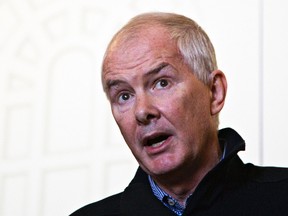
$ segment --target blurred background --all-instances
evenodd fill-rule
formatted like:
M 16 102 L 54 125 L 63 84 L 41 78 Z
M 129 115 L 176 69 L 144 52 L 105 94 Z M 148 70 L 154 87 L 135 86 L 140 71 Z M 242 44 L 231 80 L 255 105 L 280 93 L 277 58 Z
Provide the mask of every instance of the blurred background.
M 114 193 L 122 191 L 134 175 L 137 165 L 125 144 L 111 115 L 109 105 L 102 90 L 100 79 L 100 66 L 105 49 L 113 34 L 135 14 L 150 11 L 163 11 L 180 13 L 197 21 L 207 32 L 215 46 L 219 68 L 226 73 L 228 81 L 228 93 L 226 105 L 220 117 L 221 121 L 220 128 L 231 127 L 237 130 L 247 142 L 246 152 L 239 154 L 244 161 L 267 166 L 288 166 L 288 135 L 287 128 L 288 95 L 287 86 L 288 74 L 286 66 L 288 55 L 288 2 L 284 0 L 195 0 L 107 0 L 103 1 L 87 0 L 0 0 L 0 216 L 44 216 L 67 215 L 85 204 L 101 199 Z

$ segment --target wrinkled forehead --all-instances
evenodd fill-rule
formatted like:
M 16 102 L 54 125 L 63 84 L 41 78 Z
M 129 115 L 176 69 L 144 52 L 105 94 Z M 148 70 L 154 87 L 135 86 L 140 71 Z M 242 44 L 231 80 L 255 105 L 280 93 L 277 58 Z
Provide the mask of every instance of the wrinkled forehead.
M 132 59 L 130 57 L 137 54 L 141 56 L 141 52 L 147 52 L 147 49 L 156 49 L 161 47 L 165 47 L 167 45 L 172 43 L 170 35 L 165 27 L 158 25 L 141 25 L 131 29 L 125 29 L 114 36 L 107 49 L 103 60 L 102 69 L 102 77 L 112 64 L 114 64 L 115 57 L 122 58 L 120 59 L 125 60 L 125 56 L 128 59 Z M 136 58 L 138 56 L 133 56 Z M 153 46 L 150 45 L 153 44 Z

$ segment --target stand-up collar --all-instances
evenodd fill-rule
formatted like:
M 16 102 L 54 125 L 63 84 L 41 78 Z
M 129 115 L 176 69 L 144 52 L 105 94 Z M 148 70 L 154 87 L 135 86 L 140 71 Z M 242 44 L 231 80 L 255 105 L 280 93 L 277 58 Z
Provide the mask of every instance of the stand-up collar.
M 226 128 L 218 131 L 218 135 L 219 143 L 224 146 L 225 144 L 226 148 L 225 158 L 230 158 L 228 157 L 233 156 L 236 154 L 240 151 L 244 151 L 245 149 L 245 142 L 242 138 L 236 131 L 231 128 Z

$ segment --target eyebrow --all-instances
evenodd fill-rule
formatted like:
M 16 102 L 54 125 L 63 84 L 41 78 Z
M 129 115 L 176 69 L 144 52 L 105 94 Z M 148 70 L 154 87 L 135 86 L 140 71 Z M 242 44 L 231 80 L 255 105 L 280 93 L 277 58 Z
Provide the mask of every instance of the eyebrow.
M 155 66 L 157 67 L 153 69 L 144 74 L 145 77 L 150 77 L 148 76 L 153 75 L 159 73 L 161 70 L 169 65 L 169 64 L 164 62 L 162 63 L 157 66 Z
M 114 86 L 120 85 L 121 83 L 125 83 L 125 81 L 117 79 L 118 80 L 107 80 L 105 88 L 105 92 L 106 91 L 110 89 Z
M 144 77 L 148 77 L 152 75 L 154 75 L 160 72 L 161 70 L 169 65 L 169 64 L 164 62 L 160 64 L 153 69 L 144 74 Z M 118 79 L 114 79 L 116 80 L 107 80 L 105 88 L 105 92 L 106 91 L 114 87 L 115 86 L 117 86 L 121 84 L 125 84 L 126 82 L 124 80 Z

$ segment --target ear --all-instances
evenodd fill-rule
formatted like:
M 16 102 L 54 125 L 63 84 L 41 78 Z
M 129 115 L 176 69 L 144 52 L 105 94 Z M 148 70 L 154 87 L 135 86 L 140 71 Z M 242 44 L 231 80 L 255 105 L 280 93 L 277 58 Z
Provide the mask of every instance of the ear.
M 219 70 L 214 70 L 210 75 L 210 81 L 211 101 L 211 105 L 210 109 L 211 115 L 217 115 L 222 109 L 224 105 L 225 100 L 227 91 L 227 81 L 225 76 L 223 72 Z

